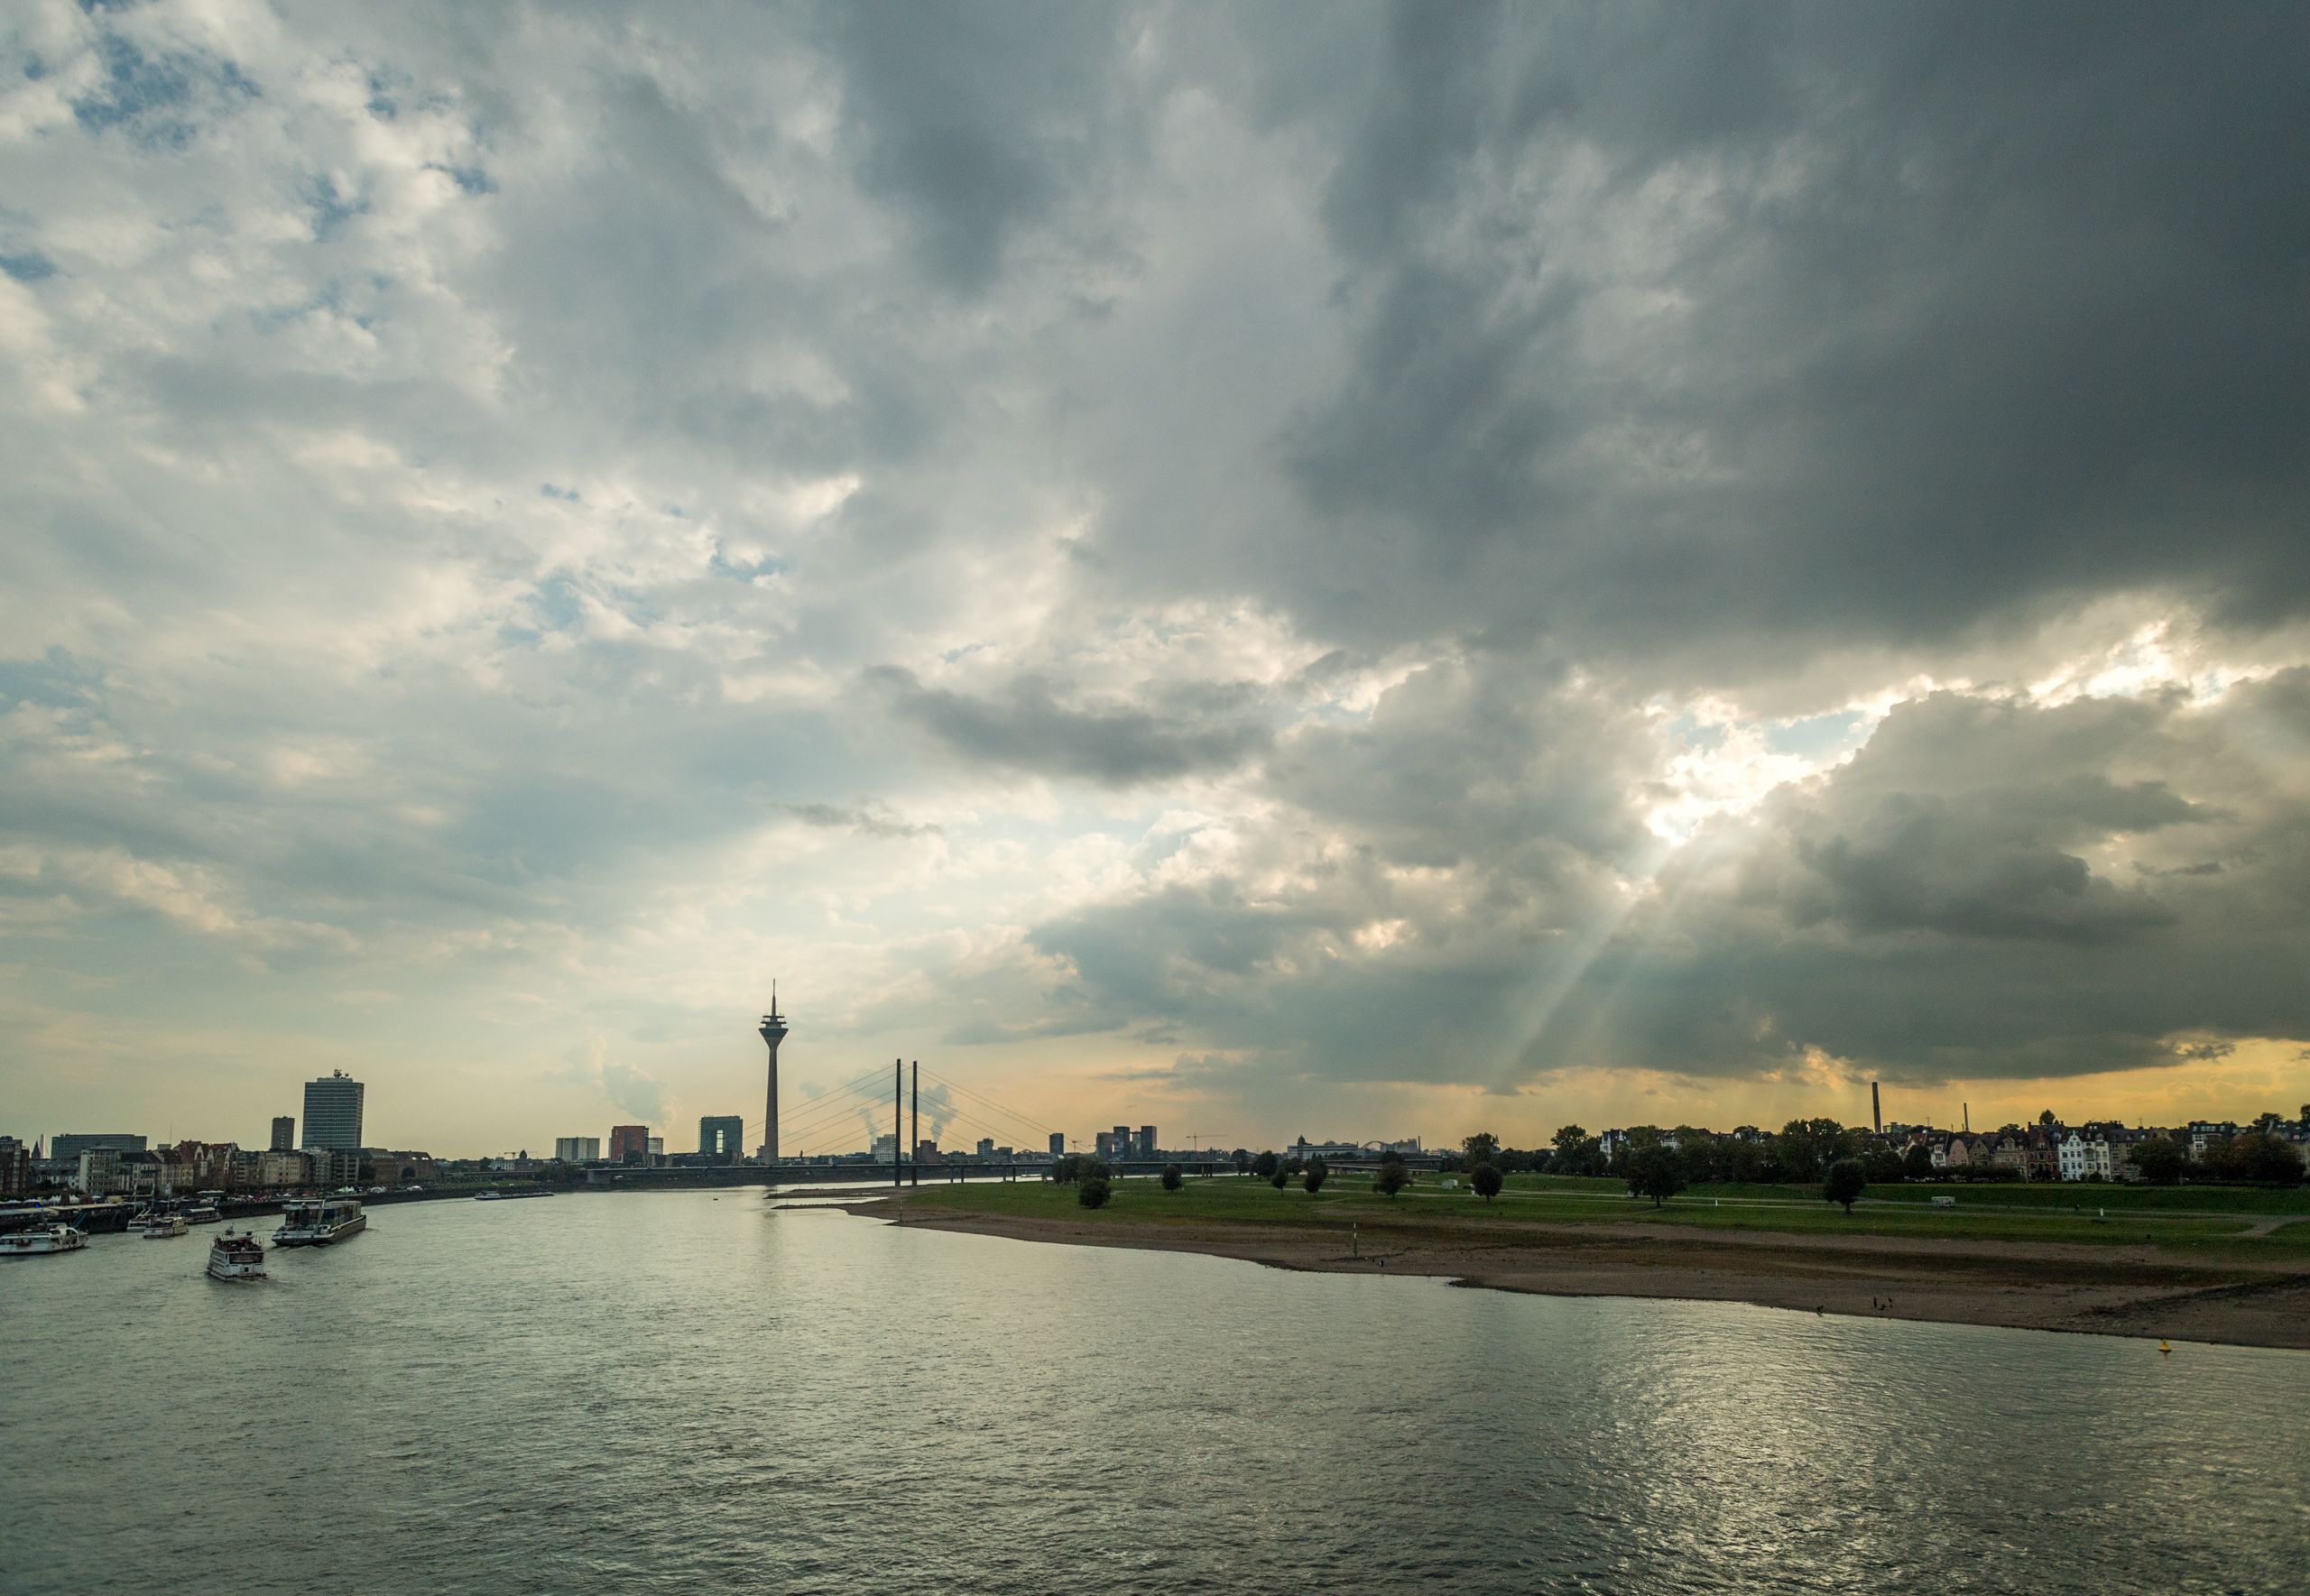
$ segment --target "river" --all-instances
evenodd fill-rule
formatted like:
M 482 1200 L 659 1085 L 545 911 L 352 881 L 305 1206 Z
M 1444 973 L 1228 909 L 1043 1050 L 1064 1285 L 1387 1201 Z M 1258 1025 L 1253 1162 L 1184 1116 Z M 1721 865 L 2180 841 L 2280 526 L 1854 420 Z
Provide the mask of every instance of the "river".
M 369 1232 L 331 1250 L 272 1253 L 270 1281 L 231 1287 L 203 1278 L 208 1231 L 175 1242 L 104 1237 L 76 1256 L 0 1261 L 0 1588 L 13 1593 L 158 1587 L 236 1591 L 862 1591 L 1362 1590 L 1445 1581 L 1472 1591 L 1945 1592 L 1953 1590 L 2300 1591 L 2310 1555 L 2310 1354 L 2134 1341 L 1780 1313 L 1733 1305 L 1555 1299 L 1456 1289 L 1434 1280 L 1296 1274 L 1193 1255 L 1061 1247 L 896 1228 L 735 1190 L 410 1204 L 377 1211 Z

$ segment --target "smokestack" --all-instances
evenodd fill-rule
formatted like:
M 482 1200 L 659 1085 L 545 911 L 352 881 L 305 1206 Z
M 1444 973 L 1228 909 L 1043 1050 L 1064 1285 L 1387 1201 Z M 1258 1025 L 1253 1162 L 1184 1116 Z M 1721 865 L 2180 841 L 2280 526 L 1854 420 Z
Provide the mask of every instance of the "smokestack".
M 1872 1082 L 1871 1087 L 1872 1107 L 1872 1121 L 1876 1133 L 1881 1135 L 1883 1130 L 1879 1083 Z
M 1961 1103 L 1961 1110 L 1963 1117 L 1963 1129 L 1964 1133 L 1970 1134 L 1969 1103 Z

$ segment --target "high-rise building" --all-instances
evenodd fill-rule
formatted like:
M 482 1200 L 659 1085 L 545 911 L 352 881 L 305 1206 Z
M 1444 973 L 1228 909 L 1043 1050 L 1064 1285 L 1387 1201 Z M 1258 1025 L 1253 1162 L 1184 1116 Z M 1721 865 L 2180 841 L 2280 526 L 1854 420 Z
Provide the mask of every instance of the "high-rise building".
M 898 1138 L 893 1133 L 883 1133 L 874 1137 L 871 1152 L 873 1161 L 881 1163 L 896 1161 L 898 1149 Z
M 789 1032 L 789 1027 L 778 1010 L 774 981 L 771 1011 L 762 1019 L 758 1030 L 768 1048 L 765 1139 L 762 1148 L 762 1161 L 774 1165 L 780 1158 L 778 1070 L 779 1047 Z
M 648 1157 L 649 1130 L 647 1125 L 617 1125 L 611 1128 L 608 1144 L 608 1159 L 614 1164 L 640 1162 Z
M 645 1139 L 647 1157 L 653 1162 L 662 1158 L 664 1151 L 664 1138 L 652 1136 Z
M 976 1145 L 975 1157 L 984 1159 L 991 1159 L 994 1157 L 995 1145 L 992 1138 L 981 1138 Z
M 1132 1140 L 1130 1127 L 1117 1124 L 1113 1130 L 1111 1138 L 1112 1156 L 1118 1159 L 1127 1158 L 1132 1156 Z
M 1138 1135 L 1136 1152 L 1141 1159 L 1153 1159 L 1157 1154 L 1157 1128 L 1150 1125 L 1141 1127 Z
M 128 1133 L 60 1133 L 54 1137 L 47 1156 L 52 1160 L 62 1161 L 76 1160 L 85 1151 L 106 1149 L 118 1153 L 141 1153 L 147 1150 L 147 1138 L 143 1135 Z
M 1110 1160 L 1114 1158 L 1116 1146 L 1115 1132 L 1109 1130 L 1103 1130 L 1096 1133 L 1095 1141 L 1096 1157 L 1103 1160 Z
M 269 1150 L 276 1152 L 290 1151 L 295 1149 L 294 1134 L 295 1121 L 293 1116 L 282 1115 L 273 1118 Z
M 600 1161 L 602 1142 L 599 1137 L 565 1137 L 557 1139 L 555 1157 L 560 1162 L 573 1164 L 588 1164 Z
M 1054 1131 L 1049 1136 L 1049 1153 L 1055 1158 L 1064 1156 L 1065 1150 L 1065 1133 Z
M 365 1084 L 339 1070 L 326 1077 L 309 1082 L 303 1091 L 304 1149 L 335 1152 L 357 1151 L 362 1145 Z
M 735 1163 L 743 1158 L 743 1119 L 739 1115 L 705 1116 L 700 1120 L 698 1152 L 724 1162 Z
M 31 1177 L 31 1149 L 14 1137 L 0 1135 L 0 1197 L 20 1197 L 29 1189 Z

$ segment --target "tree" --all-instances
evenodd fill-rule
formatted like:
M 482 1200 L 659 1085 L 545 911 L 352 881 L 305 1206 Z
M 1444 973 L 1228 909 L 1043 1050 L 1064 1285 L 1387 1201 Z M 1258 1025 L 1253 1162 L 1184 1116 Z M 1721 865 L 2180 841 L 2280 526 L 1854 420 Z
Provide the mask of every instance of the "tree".
M 1788 1121 L 1774 1144 L 1782 1179 L 1802 1183 L 1817 1177 L 1827 1165 L 1856 1153 L 1853 1135 L 1834 1119 L 1817 1118 Z
M 1842 1204 L 1847 1215 L 1851 1214 L 1853 1204 L 1866 1189 L 1866 1178 L 1862 1166 L 1859 1160 L 1848 1158 L 1838 1159 L 1830 1166 L 1824 1185 L 1824 1195 L 1828 1202 Z
M 1391 1199 L 1409 1183 L 1409 1172 L 1400 1158 L 1383 1158 L 1374 1176 L 1374 1190 Z
M 1319 1191 L 1327 1178 L 1328 1169 L 1326 1161 L 1318 1154 L 1308 1160 L 1304 1173 L 1303 1183 L 1307 1193 L 1312 1195 Z
M 1890 1184 L 1900 1180 L 1905 1173 L 1901 1156 L 1887 1146 L 1871 1146 L 1862 1156 L 1865 1176 L 1871 1182 Z
M 1472 1184 L 1476 1193 L 1488 1204 L 1497 1195 L 1503 1185 L 1503 1178 L 1499 1169 L 1489 1162 L 1476 1166 L 1472 1176 Z
M 1095 1210 L 1104 1206 L 1110 1198 L 1110 1185 L 1106 1179 L 1095 1176 L 1081 1181 L 1078 1187 L 1077 1200 L 1081 1206 Z
M 1550 1167 L 1553 1172 L 1572 1176 L 1595 1175 L 1602 1172 L 1603 1163 L 1599 1140 L 1575 1123 L 1560 1128 L 1552 1138 Z
M 1161 1173 L 1160 1179 L 1163 1189 L 1168 1193 L 1176 1193 L 1183 1183 L 1183 1172 L 1180 1165 L 1175 1162 L 1166 1165 Z
M 2050 1128 L 2056 1122 L 2056 1116 L 2050 1108 L 2042 1111 L 2037 1122 L 2042 1127 Z
M 1279 1156 L 1270 1149 L 1258 1154 L 1252 1162 L 1252 1173 L 1261 1179 L 1269 1179 L 1275 1174 L 1280 1163 Z
M 1923 1145 L 1911 1145 L 1902 1156 L 1902 1174 L 1904 1179 L 1922 1181 L 1932 1178 L 1934 1170 L 1929 1151 Z
M 1063 1185 L 1075 1183 L 1079 1177 L 1083 1159 L 1081 1155 L 1067 1154 L 1054 1160 L 1049 1170 L 1049 1177 L 1053 1182 Z
M 2130 1157 L 2133 1165 L 2146 1181 L 2154 1185 L 2173 1185 L 2181 1180 L 2186 1161 L 2186 1153 L 2180 1145 L 2167 1138 L 2160 1137 L 2148 1139 L 2133 1146 Z
M 2291 1144 L 2262 1132 L 2252 1132 L 2237 1138 L 2232 1155 L 2241 1178 L 2259 1184 L 2287 1185 L 2301 1185 L 2305 1169 Z
M 1279 1162 L 1270 1171 L 1267 1177 L 1270 1184 L 1280 1192 L 1285 1188 L 1290 1178 L 1289 1172 Z
M 1651 1198 L 1656 1208 L 1686 1186 L 1682 1162 L 1673 1150 L 1656 1142 L 1631 1152 L 1625 1172 L 1631 1192 Z
M 1462 1161 L 1466 1168 L 1473 1170 L 1479 1166 L 1495 1162 L 1500 1150 L 1500 1142 L 1496 1136 L 1489 1132 L 1479 1132 L 1465 1137 L 1462 1145 Z

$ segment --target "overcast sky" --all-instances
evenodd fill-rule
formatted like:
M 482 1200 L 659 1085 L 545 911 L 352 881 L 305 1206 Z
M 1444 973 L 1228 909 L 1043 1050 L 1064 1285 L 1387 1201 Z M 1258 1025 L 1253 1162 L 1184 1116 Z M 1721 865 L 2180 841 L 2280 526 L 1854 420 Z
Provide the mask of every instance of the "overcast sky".
M 1865 1118 L 1871 1078 L 1898 1118 L 2288 1113 L 2310 1094 L 2310 16 L 2296 6 L 779 5 L 26 5 L 0 27 L 0 1131 L 124 1129 L 256 1142 L 309 1075 L 342 1066 L 368 1081 L 370 1140 L 471 1154 L 645 1119 L 688 1149 L 701 1113 L 761 1114 L 757 1016 L 779 980 L 790 1102 L 902 1054 L 1076 1137 L 1122 1121 L 1234 1143 L 1622 1124 Z M 864 1127 L 835 1113 L 809 1150 L 860 1146 Z

